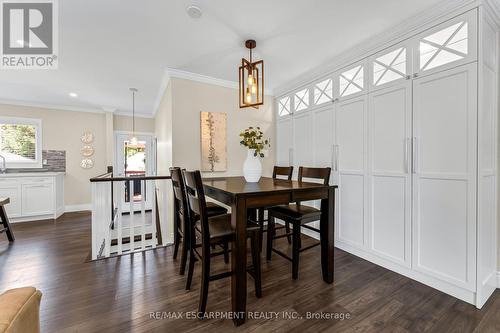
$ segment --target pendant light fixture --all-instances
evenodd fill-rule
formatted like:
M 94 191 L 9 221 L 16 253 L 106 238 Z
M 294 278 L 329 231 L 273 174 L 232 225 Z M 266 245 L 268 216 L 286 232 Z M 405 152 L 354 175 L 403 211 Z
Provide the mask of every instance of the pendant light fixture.
M 131 146 L 137 146 L 138 144 L 138 140 L 135 134 L 135 93 L 137 93 L 139 89 L 133 88 L 128 89 L 132 92 L 132 136 L 130 137 L 129 144 Z
M 242 58 L 242 64 L 239 68 L 239 104 L 240 108 L 254 107 L 258 109 L 258 106 L 264 104 L 264 64 L 263 60 L 255 61 L 254 63 L 252 56 L 252 51 L 256 46 L 256 40 L 246 40 L 245 45 L 249 50 L 249 60 Z

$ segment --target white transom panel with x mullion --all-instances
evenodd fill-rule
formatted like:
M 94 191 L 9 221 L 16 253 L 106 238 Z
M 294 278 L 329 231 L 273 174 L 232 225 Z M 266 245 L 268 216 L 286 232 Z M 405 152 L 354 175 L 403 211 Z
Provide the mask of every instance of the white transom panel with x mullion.
M 336 201 L 335 239 L 337 247 L 412 278 L 480 307 L 484 304 L 496 287 L 497 255 L 497 192 L 498 170 L 497 162 L 498 134 L 497 115 L 499 19 L 495 20 L 486 3 L 478 1 L 439 21 L 426 24 L 391 45 L 387 43 L 374 52 L 352 59 L 362 59 L 332 72 L 277 98 L 278 102 L 297 98 L 285 116 L 277 115 L 277 162 L 282 165 L 332 167 L 332 182 L 339 185 Z M 308 103 L 302 102 L 303 96 L 309 96 Z

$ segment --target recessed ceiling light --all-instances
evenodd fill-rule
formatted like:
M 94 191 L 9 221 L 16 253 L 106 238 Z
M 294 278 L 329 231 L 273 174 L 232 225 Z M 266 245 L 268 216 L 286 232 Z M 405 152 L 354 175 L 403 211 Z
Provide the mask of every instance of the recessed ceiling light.
M 201 17 L 202 16 L 202 12 L 200 8 L 197 6 L 193 5 L 189 5 L 186 9 L 187 14 L 192 18 L 197 19 Z
M 70 92 L 69 95 L 70 97 L 77 98 L 78 96 L 78 94 L 73 92 Z

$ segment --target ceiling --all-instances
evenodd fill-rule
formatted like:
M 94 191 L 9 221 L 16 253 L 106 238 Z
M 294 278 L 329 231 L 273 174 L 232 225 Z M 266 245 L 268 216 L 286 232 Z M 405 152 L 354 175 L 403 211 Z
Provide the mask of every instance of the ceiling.
M 252 38 L 257 40 L 256 58 L 264 58 L 266 67 L 266 86 L 272 89 L 321 64 L 372 36 L 376 35 L 434 5 L 441 0 L 272 0 L 243 1 L 239 0 L 140 0 L 67 0 L 59 2 L 59 70 L 0 70 L 0 101 L 16 101 L 26 103 L 65 106 L 78 109 L 112 109 L 122 113 L 131 112 L 130 86 L 140 89 L 136 99 L 136 111 L 145 115 L 152 115 L 166 68 L 172 68 L 231 81 L 237 81 L 237 66 L 247 53 L 243 45 L 245 39 Z M 201 19 L 191 19 L 184 9 L 191 4 L 199 5 L 203 12 Z M 78 93 L 78 98 L 69 97 L 70 92 Z M 258 11 L 250 14 L 250 6 Z

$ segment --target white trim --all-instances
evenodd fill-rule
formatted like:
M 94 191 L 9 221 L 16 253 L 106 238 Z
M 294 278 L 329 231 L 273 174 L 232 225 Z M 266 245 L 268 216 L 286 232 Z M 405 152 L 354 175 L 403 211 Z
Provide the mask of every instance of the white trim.
M 13 162 L 6 159 L 4 168 L 26 168 L 33 169 L 42 168 L 42 163 L 43 131 L 42 120 L 38 118 L 15 117 L 5 116 L 0 116 L 0 123 L 15 124 L 35 126 L 36 130 L 35 139 L 35 155 L 36 159 L 34 161 L 18 162 Z
M 168 68 L 167 71 L 169 78 L 176 78 L 185 79 L 193 81 L 215 85 L 233 89 L 239 89 L 239 83 L 235 81 L 231 81 L 217 78 L 195 73 L 176 69 L 172 68 Z M 265 89 L 264 95 L 274 97 L 273 91 L 269 89 Z
M 275 96 L 280 97 L 302 87 L 314 83 L 317 79 L 325 77 L 325 73 L 332 73 L 340 69 L 355 63 L 411 37 L 436 24 L 454 17 L 481 4 L 483 0 L 446 0 L 406 20 L 401 24 L 395 26 L 387 30 L 382 33 L 368 38 L 347 51 L 331 59 L 327 62 L 292 79 L 274 89 Z
M 74 212 L 85 211 L 90 211 L 91 209 L 91 204 L 89 203 L 87 204 L 82 204 L 70 205 L 66 205 L 64 208 L 64 213 Z
M 115 134 L 132 134 L 132 131 L 122 130 L 116 130 L 112 132 Z M 138 135 L 153 136 L 154 139 L 154 133 L 152 132 L 139 132 L 137 131 L 134 133 Z
M 127 112 L 117 111 L 118 112 L 113 112 L 113 115 L 115 115 L 119 116 L 132 118 L 132 116 L 131 112 Z M 150 114 L 152 115 L 142 114 L 137 114 L 136 112 L 135 117 L 137 118 L 154 119 L 154 115 Z
M 98 113 L 102 114 L 108 112 L 110 112 L 101 109 L 87 108 L 72 106 L 59 105 L 51 104 L 47 104 L 34 102 L 30 102 L 14 100 L 0 100 L 0 104 L 18 106 L 34 107 L 36 108 L 51 109 L 65 111 L 85 112 L 92 113 Z

